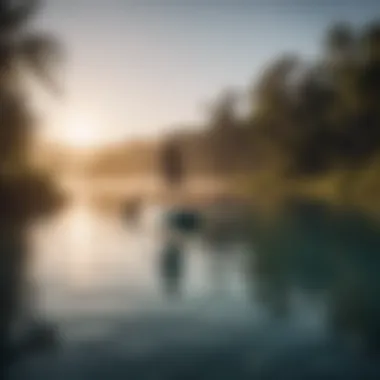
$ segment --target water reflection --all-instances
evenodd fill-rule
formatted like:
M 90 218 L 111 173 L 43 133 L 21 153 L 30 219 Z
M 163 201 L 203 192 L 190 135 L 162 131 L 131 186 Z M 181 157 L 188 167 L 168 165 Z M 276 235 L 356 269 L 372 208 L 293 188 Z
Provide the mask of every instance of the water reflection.
M 143 211 L 138 225 L 131 226 L 124 221 L 123 214 L 102 214 L 83 203 L 78 203 L 43 226 L 35 233 L 34 246 L 34 275 L 39 287 L 40 298 L 44 308 L 50 312 L 69 310 L 73 313 L 78 313 L 91 304 L 92 310 L 102 311 L 105 307 L 117 310 L 130 307 L 143 307 L 144 303 L 157 304 L 162 301 L 162 293 L 169 295 L 181 294 L 184 302 L 189 299 L 212 296 L 215 280 L 210 272 L 220 260 L 201 239 L 197 234 L 185 234 L 169 232 L 164 217 L 165 210 L 158 208 L 149 208 Z M 226 265 L 225 276 L 239 282 L 245 282 L 245 278 L 240 268 Z
M 66 225 L 65 234 L 69 245 L 67 254 L 70 256 L 68 262 L 69 266 L 68 270 L 70 278 L 69 279 L 70 285 L 76 288 L 88 287 L 94 284 L 96 273 L 96 266 L 95 268 L 96 259 L 95 255 L 99 237 L 94 234 L 94 219 L 91 215 L 91 210 L 84 205 L 78 205 L 71 213 L 66 216 L 69 220 Z
M 148 310 L 153 316 L 156 310 L 169 310 L 171 306 L 164 300 L 168 296 L 177 298 L 176 306 L 197 302 L 197 312 L 201 313 L 211 308 L 216 300 L 235 310 L 247 305 L 251 317 L 262 311 L 267 312 L 268 320 L 286 320 L 326 333 L 330 338 L 362 345 L 373 352 L 380 341 L 380 285 L 378 280 L 380 236 L 378 226 L 365 217 L 352 213 L 333 211 L 322 205 L 295 204 L 269 223 L 265 223 L 256 215 L 244 240 L 228 239 L 211 239 L 203 229 L 191 234 L 172 234 L 168 232 L 162 217 L 164 210 L 159 208 L 143 210 L 138 226 L 129 227 L 120 215 L 100 214 L 83 204 L 79 204 L 42 226 L 35 244 L 35 272 L 39 282 L 40 306 L 51 316 L 77 316 L 85 320 L 87 315 L 128 315 L 133 310 Z
M 291 312 L 294 293 L 299 290 L 310 300 L 319 300 L 328 308 L 327 325 L 333 335 L 337 335 L 341 339 L 348 339 L 360 344 L 371 350 L 380 348 L 380 285 L 377 274 L 380 268 L 380 258 L 379 254 L 380 242 L 379 226 L 373 221 L 357 214 L 332 211 L 323 205 L 297 203 L 292 206 L 268 228 L 255 235 L 256 251 L 254 267 L 251 271 L 252 280 L 257 284 L 257 293 L 262 302 L 277 315 L 286 316 Z
M 183 248 L 180 241 L 176 241 L 173 237 L 166 244 L 163 250 L 161 260 L 160 270 L 163 282 L 163 287 L 166 294 L 171 297 L 175 296 L 179 296 L 182 290 L 182 285 L 184 266 L 184 255 Z

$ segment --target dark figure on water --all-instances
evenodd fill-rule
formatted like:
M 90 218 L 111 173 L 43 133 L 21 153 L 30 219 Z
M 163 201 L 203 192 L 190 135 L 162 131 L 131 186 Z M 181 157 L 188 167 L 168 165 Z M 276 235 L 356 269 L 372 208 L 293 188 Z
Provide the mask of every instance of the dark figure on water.
M 187 208 L 179 208 L 167 212 L 165 222 L 168 227 L 171 231 L 175 231 L 184 234 L 196 233 L 200 231 L 203 225 L 203 222 L 201 214 L 198 210 Z
M 161 280 L 162 278 L 165 293 L 169 296 L 178 296 L 181 291 L 181 285 L 183 274 L 183 256 L 181 248 L 179 244 L 172 241 L 167 244 L 162 253 L 161 260 Z

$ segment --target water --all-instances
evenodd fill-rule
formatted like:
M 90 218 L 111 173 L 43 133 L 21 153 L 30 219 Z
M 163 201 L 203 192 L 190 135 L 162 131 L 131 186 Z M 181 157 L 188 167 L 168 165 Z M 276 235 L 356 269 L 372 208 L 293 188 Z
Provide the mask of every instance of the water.
M 378 226 L 368 218 L 346 212 L 333 212 L 322 206 L 298 206 L 269 222 L 253 223 L 248 239 L 224 239 L 218 242 L 204 234 L 172 235 L 162 227 L 162 208 L 147 206 L 137 224 L 128 224 L 115 213 L 98 212 L 81 202 L 31 230 L 30 250 L 32 254 L 30 280 L 34 285 L 36 311 L 58 324 L 62 346 L 54 357 L 41 354 L 18 365 L 13 374 L 16 379 L 33 378 L 132 378 L 167 379 L 188 378 L 235 379 L 262 378 L 379 378 L 380 369 L 377 363 L 380 333 L 380 288 L 377 276 L 380 266 L 380 236 Z M 162 267 L 162 256 L 168 239 L 180 245 L 183 270 L 175 269 L 179 290 L 175 295 L 166 293 Z
M 51 318 L 62 320 L 86 320 L 86 316 L 111 318 L 120 314 L 129 315 L 136 312 L 157 313 L 167 312 L 173 303 L 164 292 L 162 273 L 160 266 L 167 236 L 167 232 L 161 223 L 163 211 L 159 209 L 148 208 L 144 211 L 138 226 L 129 226 L 119 215 L 99 213 L 84 204 L 80 204 L 70 208 L 46 223 L 34 229 L 32 244 L 32 261 L 31 278 L 38 296 L 37 303 L 40 312 Z M 206 305 L 221 305 L 231 302 L 244 309 L 249 303 L 244 268 L 245 251 L 241 244 L 231 244 L 225 252 L 219 252 L 198 236 L 181 237 L 182 258 L 184 269 L 180 279 L 181 297 L 175 303 L 176 311 L 201 307 L 202 312 Z

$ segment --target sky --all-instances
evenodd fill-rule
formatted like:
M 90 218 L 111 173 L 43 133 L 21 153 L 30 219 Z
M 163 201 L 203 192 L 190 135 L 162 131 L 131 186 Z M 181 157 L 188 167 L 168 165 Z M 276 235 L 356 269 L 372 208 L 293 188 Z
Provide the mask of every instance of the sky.
M 348 20 L 360 26 L 380 15 L 380 6 L 374 1 L 323 1 L 269 0 L 265 1 L 159 0 L 48 0 L 36 20 L 36 26 L 57 36 L 64 45 L 66 56 L 58 76 L 65 88 L 65 99 L 52 99 L 42 91 L 37 97 L 42 121 L 42 134 L 53 139 L 90 140 L 103 142 L 152 136 L 183 126 L 200 123 L 207 115 L 205 105 L 227 87 L 233 87 L 246 91 L 249 85 L 255 81 L 268 61 L 282 53 L 293 52 L 310 58 L 317 53 L 325 30 L 334 21 Z

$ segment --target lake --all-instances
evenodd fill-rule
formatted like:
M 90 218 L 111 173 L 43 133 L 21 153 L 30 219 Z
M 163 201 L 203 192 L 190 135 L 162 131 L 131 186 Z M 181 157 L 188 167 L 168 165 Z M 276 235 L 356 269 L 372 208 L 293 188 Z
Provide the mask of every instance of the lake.
M 173 236 L 162 224 L 164 209 L 158 206 L 145 207 L 136 223 L 128 223 L 117 213 L 102 213 L 80 201 L 49 220 L 34 226 L 30 236 L 31 263 L 29 280 L 33 285 L 35 311 L 58 325 L 62 343 L 58 353 L 37 355 L 16 366 L 12 378 L 60 378 L 64 379 L 111 378 L 161 379 L 194 378 L 277 378 L 378 378 L 380 371 L 376 358 L 380 334 L 380 288 L 378 279 L 380 238 L 376 224 L 369 219 L 351 212 L 333 212 L 320 205 L 298 205 L 289 212 L 269 223 L 255 221 L 245 239 L 211 239 L 204 232 Z M 174 239 L 180 248 L 181 270 L 175 271 L 177 293 L 167 293 L 167 279 L 162 267 L 166 244 Z

